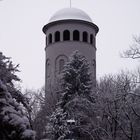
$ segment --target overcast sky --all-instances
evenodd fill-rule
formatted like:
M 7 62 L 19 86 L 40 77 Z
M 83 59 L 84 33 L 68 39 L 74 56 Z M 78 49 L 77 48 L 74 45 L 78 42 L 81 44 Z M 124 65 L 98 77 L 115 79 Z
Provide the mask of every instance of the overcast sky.
M 0 49 L 4 54 L 4 55 L 12 57 L 13 62 L 20 65 L 20 71 L 19 75 L 22 80 L 22 86 L 25 88 L 39 88 L 44 85 L 45 65 L 45 54 L 44 50 L 45 44 L 45 36 L 42 31 L 42 28 L 48 21 L 53 14 L 60 9 L 69 7 L 69 0 L 0 0 Z M 116 73 L 123 69 L 133 70 L 138 66 L 139 62 L 135 60 L 125 59 L 120 58 L 119 53 L 127 49 L 133 43 L 132 36 L 135 35 L 140 35 L 140 0 L 72 0 L 72 7 L 78 8 L 84 11 L 90 16 L 93 21 L 99 28 L 99 32 L 97 36 L 97 78 L 109 73 Z

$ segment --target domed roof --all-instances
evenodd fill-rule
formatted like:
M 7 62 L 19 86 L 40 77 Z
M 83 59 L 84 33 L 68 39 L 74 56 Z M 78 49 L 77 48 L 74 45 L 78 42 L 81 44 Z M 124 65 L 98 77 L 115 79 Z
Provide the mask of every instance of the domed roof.
M 82 20 L 90 22 L 92 22 L 91 18 L 83 11 L 79 9 L 75 8 L 65 8 L 63 9 L 62 9 L 58 11 L 53 15 L 49 21 L 50 22 L 52 22 L 62 20 L 74 19 L 77 20 Z

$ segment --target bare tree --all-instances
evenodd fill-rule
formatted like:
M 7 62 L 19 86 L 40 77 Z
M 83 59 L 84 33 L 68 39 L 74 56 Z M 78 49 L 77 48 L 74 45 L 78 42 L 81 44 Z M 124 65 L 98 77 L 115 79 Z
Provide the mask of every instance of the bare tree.
M 124 51 L 122 55 L 121 56 L 125 58 L 139 59 L 140 57 L 140 36 L 133 36 L 134 43 L 132 44 L 128 50 Z
M 28 89 L 26 89 L 24 93 L 26 97 L 27 97 L 29 101 L 29 105 L 31 109 L 31 111 L 29 110 L 25 110 L 26 112 L 26 117 L 27 115 L 32 125 L 32 127 L 36 132 L 36 140 L 40 140 L 44 135 L 45 127 L 48 121 L 49 117 L 54 110 L 56 106 L 57 100 L 57 93 L 53 91 L 55 91 L 56 90 L 52 90 L 52 88 L 50 88 L 51 90 L 46 93 L 44 87 L 38 90 Z
M 42 105 L 43 107 L 45 100 L 45 91 L 43 86 L 42 88 L 37 90 L 29 89 L 25 89 L 24 94 L 24 96 L 28 99 L 29 105 L 28 105 L 30 109 L 28 109 L 24 108 L 24 110 L 26 114 L 26 115 L 30 121 L 30 122 L 32 125 L 33 128 L 33 123 L 38 114 L 39 110 L 40 111 Z
M 133 82 L 133 75 L 129 74 L 122 73 L 116 76 L 107 76 L 101 79 L 97 86 L 98 100 L 99 113 L 98 115 L 100 119 L 99 120 L 99 125 L 102 129 L 100 130 L 104 130 L 106 131 L 108 135 L 104 135 L 104 139 L 109 139 L 109 135 L 111 138 L 111 140 L 118 140 L 116 139 L 123 140 L 138 140 L 140 137 L 138 130 L 139 132 L 140 130 L 139 126 L 140 124 L 139 112 L 140 106 L 139 108 L 140 98 L 139 99 L 137 95 L 139 95 L 139 86 L 137 86 L 137 84 Z

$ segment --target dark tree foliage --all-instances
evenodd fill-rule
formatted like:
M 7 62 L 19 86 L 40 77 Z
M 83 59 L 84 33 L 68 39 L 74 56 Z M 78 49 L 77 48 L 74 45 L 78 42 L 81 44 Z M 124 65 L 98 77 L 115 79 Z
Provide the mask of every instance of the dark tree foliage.
M 50 118 L 50 122 L 48 124 L 46 128 L 47 133 L 50 135 L 52 140 L 59 139 L 63 140 L 64 139 L 73 139 L 71 138 L 78 139 L 89 139 L 87 140 L 93 139 L 92 133 L 91 132 L 94 127 L 94 123 L 93 121 L 95 116 L 94 115 L 94 106 L 91 94 L 91 88 L 92 82 L 91 82 L 89 70 L 89 66 L 85 57 L 81 55 L 78 51 L 75 51 L 69 59 L 67 63 L 64 67 L 64 69 L 62 73 L 62 92 L 57 94 L 61 95 L 60 96 L 59 101 L 54 112 L 52 114 Z
M 35 133 L 31 130 L 29 121 L 27 117 L 24 114 L 22 110 L 21 104 L 18 103 L 22 103 L 25 107 L 29 107 L 28 106 L 26 99 L 21 93 L 20 91 L 15 88 L 14 82 L 19 81 L 21 80 L 14 74 L 19 70 L 17 69 L 18 65 L 14 66 L 10 60 L 10 58 L 5 57 L 1 52 L 0 54 L 0 140 L 34 140 L 35 136 Z
M 29 121 L 25 115 L 23 114 L 21 106 L 13 99 L 11 95 L 8 91 L 6 87 L 2 82 L 0 79 L 0 139 L 3 140 L 34 140 L 35 133 L 30 129 L 30 125 Z
M 85 57 L 82 55 L 77 51 L 75 51 L 72 56 L 71 56 L 69 61 L 65 66 L 63 72 L 63 77 L 62 79 L 63 81 L 62 85 L 63 89 L 63 101 L 65 101 L 61 104 L 64 105 L 70 100 L 77 95 L 87 97 L 85 98 L 89 98 L 90 97 L 91 89 L 92 82 L 90 78 L 91 78 L 91 76 L 89 72 L 89 65 Z
M 18 67 L 20 66 L 18 65 L 14 65 L 10 59 L 10 58 L 3 55 L 1 51 L 0 53 L 0 78 L 3 84 L 6 85 L 8 92 L 10 92 L 12 97 L 16 99 L 17 102 L 22 103 L 29 111 L 28 102 L 27 98 L 24 97 L 22 93 L 21 93 L 19 89 L 15 88 L 14 82 L 15 83 L 20 81 L 19 77 L 14 73 L 19 72 Z

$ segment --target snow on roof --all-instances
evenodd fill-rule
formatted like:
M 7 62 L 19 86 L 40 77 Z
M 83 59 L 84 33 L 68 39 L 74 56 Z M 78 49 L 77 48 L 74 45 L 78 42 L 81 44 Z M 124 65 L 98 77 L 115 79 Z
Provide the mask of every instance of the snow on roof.
M 65 8 L 63 9 L 62 9 L 58 11 L 53 15 L 49 21 L 50 22 L 52 22 L 60 20 L 74 19 L 78 20 L 82 20 L 90 22 L 92 22 L 91 18 L 83 11 L 79 9 L 75 8 Z

